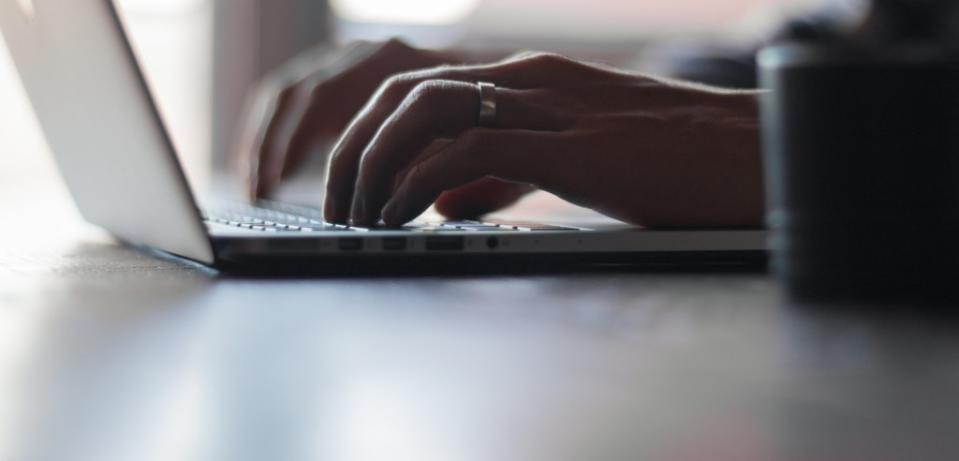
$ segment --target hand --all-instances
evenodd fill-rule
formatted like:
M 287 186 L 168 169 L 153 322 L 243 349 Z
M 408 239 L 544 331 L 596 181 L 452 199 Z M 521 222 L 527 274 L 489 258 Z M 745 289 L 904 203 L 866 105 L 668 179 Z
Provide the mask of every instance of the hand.
M 325 214 L 329 221 L 370 225 L 381 219 L 395 227 L 419 215 L 444 192 L 469 185 L 474 188 L 493 178 L 514 183 L 517 189 L 541 188 L 578 205 L 589 207 L 620 220 L 646 226 L 759 226 L 763 210 L 755 93 L 722 91 L 655 79 L 547 54 L 531 54 L 488 65 L 438 68 L 397 75 L 389 79 L 355 118 L 334 149 L 328 171 Z M 498 116 L 494 127 L 477 127 L 478 99 L 477 80 L 497 84 Z
M 249 110 L 239 152 L 245 156 L 251 196 L 259 198 L 268 196 L 283 178 L 295 172 L 313 150 L 325 144 L 332 144 L 369 97 L 389 76 L 412 69 L 434 67 L 443 63 L 446 56 L 434 52 L 413 48 L 399 41 L 394 40 L 382 43 L 358 42 L 330 53 L 326 50 L 304 54 L 266 78 L 257 90 L 253 107 Z

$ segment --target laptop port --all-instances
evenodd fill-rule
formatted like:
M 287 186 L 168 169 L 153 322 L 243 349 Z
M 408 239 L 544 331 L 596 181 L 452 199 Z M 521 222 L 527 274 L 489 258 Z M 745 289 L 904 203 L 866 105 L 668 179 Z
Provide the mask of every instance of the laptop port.
M 386 237 L 382 239 L 382 246 L 383 250 L 388 251 L 402 251 L 406 249 L 407 245 L 406 238 L 402 237 Z
M 456 236 L 436 236 L 432 237 L 427 237 L 425 245 L 428 251 L 462 251 L 465 247 L 465 238 Z
M 340 238 L 338 241 L 339 250 L 344 251 L 357 251 L 363 249 L 363 240 L 359 238 Z
M 486 243 L 487 247 L 492 250 L 498 248 L 499 246 L 499 241 L 498 237 L 492 236 L 487 238 Z

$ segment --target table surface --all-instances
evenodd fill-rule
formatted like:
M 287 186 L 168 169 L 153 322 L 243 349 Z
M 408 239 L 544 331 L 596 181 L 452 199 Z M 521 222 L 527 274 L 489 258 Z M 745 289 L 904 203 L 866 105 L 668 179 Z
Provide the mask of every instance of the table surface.
M 959 451 L 959 338 L 954 317 L 917 306 L 882 308 L 796 305 L 785 301 L 775 281 L 765 274 L 625 272 L 483 277 L 233 279 L 189 263 L 162 260 L 118 245 L 103 233 L 82 223 L 49 164 L 6 169 L 0 190 L 0 227 L 5 243 L 0 249 L 0 460 L 447 460 L 844 460 L 957 459 Z
M 959 459 L 959 325 L 954 317 L 919 306 L 884 308 L 798 305 L 784 301 L 776 283 L 765 274 L 695 273 L 590 273 L 537 276 L 438 277 L 390 279 L 334 278 L 234 279 L 194 265 L 151 257 L 116 244 L 100 231 L 82 223 L 56 174 L 6 55 L 0 51 L 0 342 L 0 461 L 271 460 L 397 461 L 734 460 L 876 460 Z

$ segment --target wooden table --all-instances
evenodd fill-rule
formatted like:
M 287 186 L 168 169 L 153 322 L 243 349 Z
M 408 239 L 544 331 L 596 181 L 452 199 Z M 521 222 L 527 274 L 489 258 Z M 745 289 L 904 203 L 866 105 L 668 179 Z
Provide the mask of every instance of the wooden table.
M 194 265 L 159 259 L 119 246 L 99 231 L 82 224 L 46 163 L 39 167 L 6 167 L 0 189 L 4 243 L 0 250 L 0 461 L 90 460 L 465 460 L 474 461 L 603 460 L 959 460 L 959 339 L 955 318 L 914 306 L 895 309 L 801 306 L 784 302 L 774 281 L 764 274 L 694 273 L 591 273 L 538 276 L 439 277 L 391 279 L 335 278 L 233 279 Z

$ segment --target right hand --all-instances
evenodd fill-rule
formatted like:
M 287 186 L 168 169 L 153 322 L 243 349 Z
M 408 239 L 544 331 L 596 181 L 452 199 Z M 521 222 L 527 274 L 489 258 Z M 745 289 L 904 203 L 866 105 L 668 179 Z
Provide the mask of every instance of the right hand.
M 268 197 L 283 179 L 295 173 L 312 152 L 332 145 L 379 86 L 391 76 L 412 70 L 430 68 L 460 62 L 454 55 L 413 48 L 398 40 L 384 42 L 357 42 L 332 53 L 305 53 L 266 77 L 256 90 L 247 113 L 238 151 L 241 155 L 242 169 L 248 177 L 249 195 L 252 199 Z M 487 178 L 441 194 L 435 205 L 438 212 L 452 219 L 474 217 L 509 206 L 531 191 L 532 187 Z
M 509 181 L 522 188 L 533 185 L 579 206 L 587 207 L 622 221 L 649 227 L 727 227 L 758 226 L 763 212 L 756 92 L 720 90 L 656 78 L 550 54 L 529 54 L 486 65 L 449 67 L 396 75 L 383 85 L 348 128 L 334 150 L 328 171 L 325 218 L 332 222 L 349 222 L 366 227 L 382 220 L 389 226 L 398 226 L 413 219 L 448 191 L 490 180 Z M 479 109 L 478 80 L 496 84 L 498 110 L 495 122 L 479 127 L 477 117 Z
M 332 144 L 341 134 L 354 116 L 384 80 L 397 73 L 441 65 L 443 59 L 440 54 L 411 47 L 397 40 L 385 42 L 358 42 L 328 54 L 306 53 L 266 77 L 255 91 L 251 106 L 247 111 L 244 129 L 241 133 L 239 150 L 249 182 L 249 193 L 252 198 L 263 198 L 269 196 L 283 179 L 295 173 L 312 152 Z

